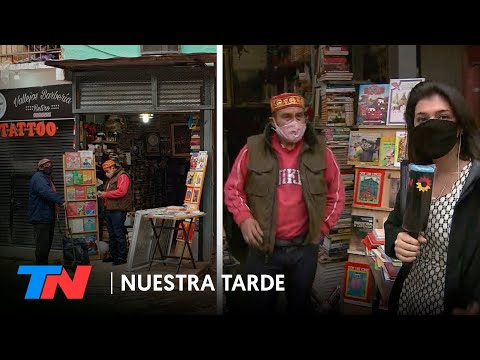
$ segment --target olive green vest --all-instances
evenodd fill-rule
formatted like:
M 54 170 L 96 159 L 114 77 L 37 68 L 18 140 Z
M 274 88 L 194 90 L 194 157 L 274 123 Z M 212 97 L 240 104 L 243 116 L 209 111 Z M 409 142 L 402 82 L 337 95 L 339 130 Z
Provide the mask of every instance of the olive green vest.
M 106 200 L 106 209 L 113 211 L 131 211 L 132 209 L 133 199 L 132 182 L 131 180 L 129 185 L 128 190 L 125 196 L 121 198 L 114 199 L 110 198 Z M 105 189 L 108 191 L 113 191 L 117 189 L 117 182 L 120 175 L 125 174 L 130 178 L 130 177 L 126 171 L 122 169 L 118 169 L 107 183 Z
M 276 200 L 279 172 L 277 155 L 271 144 L 272 129 L 268 124 L 264 134 L 249 137 L 247 141 L 248 154 L 247 177 L 245 190 L 247 195 L 247 203 L 254 217 L 258 222 L 264 234 L 262 250 L 266 252 L 272 252 L 274 247 L 277 211 L 277 205 Z M 326 143 L 323 135 L 316 135 L 309 123 L 304 136 L 304 143 L 300 154 L 299 165 L 303 196 L 308 210 L 309 222 L 309 230 L 304 244 L 313 243 L 319 243 L 321 234 L 321 228 L 324 218 L 324 210 L 326 203 L 326 185 L 324 177 L 324 171 L 326 167 L 325 159 Z

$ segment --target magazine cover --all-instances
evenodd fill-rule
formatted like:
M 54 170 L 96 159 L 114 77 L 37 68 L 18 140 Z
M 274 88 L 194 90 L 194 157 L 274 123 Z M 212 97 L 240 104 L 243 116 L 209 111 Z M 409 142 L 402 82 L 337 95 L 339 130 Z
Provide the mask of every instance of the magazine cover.
M 372 301 L 371 290 L 371 274 L 369 265 L 367 264 L 351 262 L 345 262 L 345 269 L 343 293 L 344 302 L 358 305 L 371 306 Z
M 363 84 L 359 86 L 359 91 L 357 119 L 357 125 L 386 125 L 389 97 L 389 84 Z
M 382 203 L 383 182 L 384 178 L 385 170 L 379 169 L 357 168 L 356 171 L 354 197 L 354 205 L 358 205 L 376 207 L 380 207 Z
M 389 102 L 387 118 L 387 125 L 405 125 L 404 115 L 408 97 L 412 88 L 420 82 L 426 81 L 425 78 L 411 78 L 407 79 L 390 79 L 389 96 Z

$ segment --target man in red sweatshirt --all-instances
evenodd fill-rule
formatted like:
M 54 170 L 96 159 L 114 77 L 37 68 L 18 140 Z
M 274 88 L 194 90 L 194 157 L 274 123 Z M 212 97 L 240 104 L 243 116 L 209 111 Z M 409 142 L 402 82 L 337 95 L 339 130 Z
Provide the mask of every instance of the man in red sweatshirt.
M 311 312 L 311 290 L 316 271 L 319 242 L 337 222 L 344 207 L 345 191 L 338 165 L 332 152 L 326 145 L 324 135 L 317 134 L 306 118 L 303 97 L 292 93 L 285 93 L 272 97 L 271 102 L 272 117 L 263 134 L 249 137 L 247 143 L 241 150 L 235 161 L 225 185 L 225 204 L 240 228 L 244 239 L 250 245 L 246 263 L 246 273 L 256 275 L 267 274 L 275 277 L 276 274 L 284 274 L 288 314 L 305 314 Z M 266 292 L 249 292 L 249 310 L 254 313 L 265 314 L 276 312 L 277 292 L 273 290 Z
M 133 195 L 130 178 L 126 171 L 121 167 L 117 168 L 116 163 L 112 160 L 107 160 L 102 165 L 108 180 L 105 187 L 105 191 L 100 191 L 97 196 L 104 199 L 104 216 L 109 236 L 109 248 L 111 257 L 103 260 L 105 262 L 113 262 L 113 265 L 119 265 L 127 263 L 127 249 L 126 232 L 124 224 L 126 219 L 126 213 L 132 209 Z

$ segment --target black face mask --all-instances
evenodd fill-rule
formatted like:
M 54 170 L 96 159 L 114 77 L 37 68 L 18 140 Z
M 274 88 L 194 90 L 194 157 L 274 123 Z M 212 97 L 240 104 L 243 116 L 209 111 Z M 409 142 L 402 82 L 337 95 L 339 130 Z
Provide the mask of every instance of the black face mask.
M 450 152 L 457 142 L 457 134 L 458 128 L 456 123 L 448 120 L 430 119 L 413 128 L 411 132 L 411 144 L 415 158 L 415 163 L 420 164 L 432 164 L 434 159 L 441 158 Z
M 51 168 L 53 167 L 45 167 L 44 169 L 43 167 L 43 172 L 47 175 L 51 175 L 53 169 Z

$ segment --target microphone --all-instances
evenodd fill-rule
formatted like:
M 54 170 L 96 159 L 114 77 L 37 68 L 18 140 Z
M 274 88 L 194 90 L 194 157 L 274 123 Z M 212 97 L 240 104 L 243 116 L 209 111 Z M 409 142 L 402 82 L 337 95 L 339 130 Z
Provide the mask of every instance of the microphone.
M 417 239 L 419 234 L 425 231 L 427 227 L 430 210 L 435 169 L 435 165 L 428 165 L 408 164 L 409 178 L 407 186 L 407 193 L 404 216 L 403 217 L 403 229 L 409 233 L 409 235 Z

